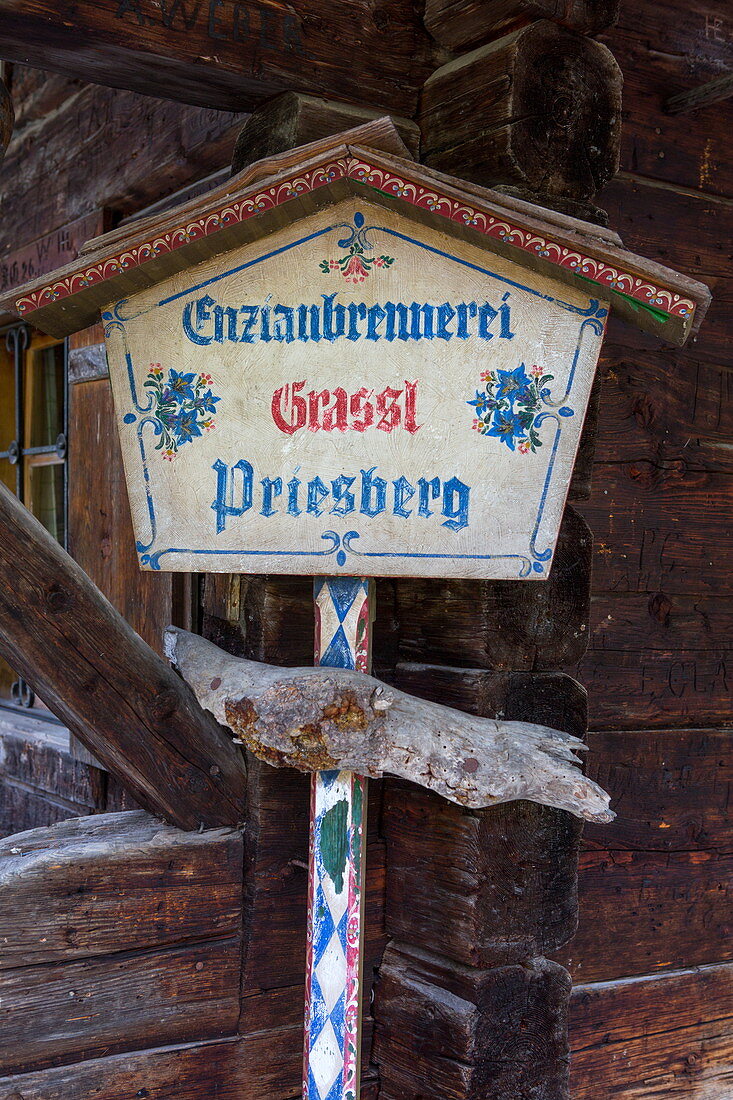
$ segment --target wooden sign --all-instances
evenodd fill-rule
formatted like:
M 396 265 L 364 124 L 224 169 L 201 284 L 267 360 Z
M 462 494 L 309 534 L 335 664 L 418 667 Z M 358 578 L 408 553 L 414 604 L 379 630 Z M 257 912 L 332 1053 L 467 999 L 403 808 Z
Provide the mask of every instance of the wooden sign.
M 607 302 L 436 231 L 406 221 L 400 214 L 351 199 L 115 303 L 102 314 L 141 565 L 147 569 L 312 574 L 324 573 L 542 579 L 548 574 L 608 310 Z

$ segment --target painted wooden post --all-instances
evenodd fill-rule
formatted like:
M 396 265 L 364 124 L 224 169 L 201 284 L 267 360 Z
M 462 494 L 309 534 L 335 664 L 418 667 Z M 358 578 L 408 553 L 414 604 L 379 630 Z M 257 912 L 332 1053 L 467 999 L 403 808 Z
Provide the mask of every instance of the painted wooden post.
M 363 921 L 364 840 L 367 802 L 367 779 L 352 772 L 331 770 L 313 773 L 311 784 L 307 950 L 303 1076 L 303 1100 L 359 1100 Z M 374 598 L 367 578 L 316 578 L 314 584 L 315 626 L 314 665 L 352 669 L 367 673 L 370 669 L 370 625 Z

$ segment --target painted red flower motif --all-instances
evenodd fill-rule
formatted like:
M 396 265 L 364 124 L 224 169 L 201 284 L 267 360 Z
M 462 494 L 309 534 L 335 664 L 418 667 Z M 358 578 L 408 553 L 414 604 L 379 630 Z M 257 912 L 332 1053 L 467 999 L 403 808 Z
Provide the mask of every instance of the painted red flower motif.
M 355 284 L 363 282 L 367 277 L 369 272 L 360 256 L 355 254 L 350 257 L 343 272 L 344 276 L 346 280 Z

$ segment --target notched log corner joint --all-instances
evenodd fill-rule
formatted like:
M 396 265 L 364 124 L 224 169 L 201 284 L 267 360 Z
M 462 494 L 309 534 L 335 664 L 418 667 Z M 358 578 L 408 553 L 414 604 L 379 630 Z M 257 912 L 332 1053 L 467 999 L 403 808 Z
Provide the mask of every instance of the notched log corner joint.
M 577 753 L 586 747 L 579 739 L 548 727 L 528 723 L 480 718 L 408 695 L 364 674 L 332 668 L 281 668 L 234 657 L 200 637 L 170 626 L 165 633 L 166 656 L 191 686 L 200 704 L 234 732 L 236 740 L 271 765 L 309 771 L 343 769 L 378 778 L 385 774 L 396 775 L 426 787 L 467 808 L 478 809 L 521 798 L 564 810 L 596 823 L 613 820 L 607 793 L 580 772 Z

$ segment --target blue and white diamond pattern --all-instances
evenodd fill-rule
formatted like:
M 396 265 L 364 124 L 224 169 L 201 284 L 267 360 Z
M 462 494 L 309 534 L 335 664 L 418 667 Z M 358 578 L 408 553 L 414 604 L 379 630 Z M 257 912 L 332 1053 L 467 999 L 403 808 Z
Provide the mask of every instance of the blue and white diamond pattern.
M 358 1100 L 358 1087 L 361 938 L 362 837 L 366 780 L 349 772 L 327 771 L 313 775 L 311 793 L 311 835 L 309 881 L 309 913 L 303 1096 L 306 1100 Z M 315 582 L 316 625 L 316 664 L 365 670 L 368 657 L 368 581 L 362 578 L 318 578 Z

